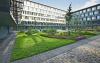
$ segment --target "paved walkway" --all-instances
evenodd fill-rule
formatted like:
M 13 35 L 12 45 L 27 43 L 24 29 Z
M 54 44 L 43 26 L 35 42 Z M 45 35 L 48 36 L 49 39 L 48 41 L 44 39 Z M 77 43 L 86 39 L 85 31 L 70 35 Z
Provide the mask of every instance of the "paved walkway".
M 13 47 L 12 47 L 15 41 L 16 33 L 14 32 L 12 32 L 11 35 L 7 36 L 9 37 L 5 39 L 2 43 L 0 47 L 0 63 L 9 63 L 10 62 L 10 58 L 11 52 Z
M 27 58 L 15 61 L 16 62 L 11 62 L 14 63 L 99 63 L 100 61 L 100 35 L 98 36 L 96 36 L 88 39 L 82 40 L 74 44 L 69 45 L 55 49 L 41 54 L 37 55 Z

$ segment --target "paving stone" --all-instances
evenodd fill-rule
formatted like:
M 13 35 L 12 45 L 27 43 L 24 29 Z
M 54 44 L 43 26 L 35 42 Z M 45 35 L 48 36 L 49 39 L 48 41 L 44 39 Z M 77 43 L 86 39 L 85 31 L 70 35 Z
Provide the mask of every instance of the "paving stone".
M 46 61 L 44 63 L 50 63 L 50 62 L 59 63 L 59 62 L 63 62 L 63 63 L 100 63 L 100 39 L 99 39 L 89 42 L 88 44 L 83 45 L 73 49 L 70 51 L 69 51 L 65 53 L 64 54 L 58 55 L 59 56 L 54 57 Z M 95 44 L 93 44 L 94 42 Z M 98 45 L 96 46 L 96 45 Z M 99 46 L 97 47 L 97 46 Z

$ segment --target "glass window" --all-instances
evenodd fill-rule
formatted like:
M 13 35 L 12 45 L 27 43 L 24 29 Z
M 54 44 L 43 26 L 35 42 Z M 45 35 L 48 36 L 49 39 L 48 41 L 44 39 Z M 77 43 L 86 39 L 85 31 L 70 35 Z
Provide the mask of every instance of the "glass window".
M 94 14 L 98 14 L 98 11 L 95 11 Z
M 83 10 L 83 12 L 86 12 L 86 10 Z
M 93 20 L 97 18 L 93 16 L 92 19 Z
M 80 11 L 80 15 L 82 12 L 83 11 Z
M 100 16 L 97 16 L 97 19 L 100 19 Z
M 90 16 L 89 18 L 88 16 L 87 20 L 91 20 Z
M 30 4 L 33 6 L 31 7 L 34 7 L 34 3 Z
M 98 6 L 97 9 L 100 9 L 100 6 Z
M 96 7 L 93 7 L 92 10 L 96 10 Z
M 83 18 L 83 20 L 86 20 L 86 18 Z
M 82 21 L 82 18 L 79 20 Z
M 81 17 L 84 17 L 84 14 L 82 14 Z
M 91 11 L 91 8 L 90 8 L 88 9 L 87 10 L 87 11 Z
M 88 16 L 88 13 L 86 13 L 85 16 Z
M 25 19 L 29 19 L 29 17 L 27 16 L 25 16 Z
M 90 15 L 93 15 L 93 12 L 90 12 Z
M 78 13 L 80 12 L 76 12 L 76 15 L 80 14 Z

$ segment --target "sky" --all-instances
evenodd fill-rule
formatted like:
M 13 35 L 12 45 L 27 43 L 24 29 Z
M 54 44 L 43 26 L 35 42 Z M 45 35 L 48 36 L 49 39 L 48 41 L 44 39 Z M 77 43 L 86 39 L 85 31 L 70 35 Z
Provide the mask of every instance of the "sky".
M 63 10 L 67 10 L 67 9 L 71 2 L 72 4 L 72 11 L 74 11 L 84 8 L 97 4 L 100 4 L 100 0 L 34 0 L 32 1 L 36 2 L 50 6 L 58 8 Z

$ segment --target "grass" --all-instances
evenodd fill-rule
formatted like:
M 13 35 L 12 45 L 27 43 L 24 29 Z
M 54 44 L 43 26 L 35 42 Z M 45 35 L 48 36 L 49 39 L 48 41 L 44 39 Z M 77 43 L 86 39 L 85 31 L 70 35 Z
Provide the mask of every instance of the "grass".
M 39 54 L 53 49 L 63 46 L 74 43 L 76 42 L 76 38 L 80 36 L 81 35 L 82 36 L 86 36 L 84 37 L 88 38 L 92 36 L 95 36 L 96 34 L 97 33 L 89 32 L 82 32 L 78 33 L 80 32 L 75 32 L 71 33 L 71 35 L 69 39 L 63 39 L 51 38 L 47 37 L 51 35 L 46 36 L 48 35 L 44 33 L 45 34 L 41 33 L 37 33 L 33 34 L 33 35 L 22 32 L 20 33 L 18 33 L 16 38 L 16 42 L 12 53 L 11 60 L 12 61 L 13 61 L 25 58 Z M 64 35 L 62 35 L 62 34 L 58 36 L 60 37 Z M 41 35 L 42 34 L 44 35 Z
M 11 60 L 11 61 L 15 61 L 16 60 L 21 59 L 35 55 L 40 54 L 40 53 L 48 51 L 62 46 L 70 44 L 75 43 L 75 40 L 62 39 L 50 38 L 44 37 L 37 34 L 36 35 L 32 35 L 28 36 L 24 33 L 19 33 L 17 36 L 15 45 L 12 53 Z

